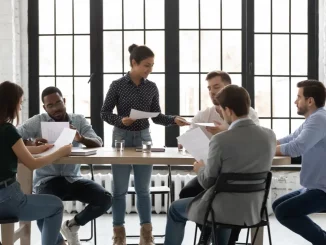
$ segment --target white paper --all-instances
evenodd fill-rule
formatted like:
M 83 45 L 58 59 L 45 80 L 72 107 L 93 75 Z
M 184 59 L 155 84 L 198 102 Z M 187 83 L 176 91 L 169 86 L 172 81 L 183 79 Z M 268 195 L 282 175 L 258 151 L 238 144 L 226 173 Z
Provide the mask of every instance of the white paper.
M 188 131 L 182 135 L 178 137 L 177 138 L 179 143 L 182 144 L 185 149 L 198 161 L 202 160 L 205 164 L 207 162 L 209 147 L 209 139 L 202 130 L 201 128 L 195 128 L 195 129 Z
M 200 126 L 205 127 L 215 127 L 215 124 L 213 123 L 196 123 L 194 124 Z
M 41 122 L 41 126 L 42 138 L 47 140 L 49 144 L 50 143 L 54 143 L 57 140 L 64 128 L 69 128 L 69 122 Z
M 140 119 L 144 119 L 157 117 L 159 114 L 159 112 L 146 112 L 133 109 L 131 109 L 130 116 L 129 116 L 130 118 L 135 120 Z
M 55 141 L 54 146 L 54 147 L 45 152 L 38 154 L 35 156 L 40 157 L 45 156 L 50 154 L 56 151 L 60 148 L 73 142 L 74 138 L 76 134 L 76 130 L 75 130 L 68 128 L 64 128 L 57 140 Z

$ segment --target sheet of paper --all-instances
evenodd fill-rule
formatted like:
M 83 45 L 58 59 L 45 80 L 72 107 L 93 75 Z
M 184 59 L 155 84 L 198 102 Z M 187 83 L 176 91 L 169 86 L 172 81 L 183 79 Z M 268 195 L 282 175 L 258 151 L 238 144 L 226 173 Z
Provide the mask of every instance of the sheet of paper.
M 178 137 L 177 138 L 179 143 L 181 143 L 186 150 L 198 161 L 203 160 L 205 164 L 207 162 L 209 146 L 209 139 L 205 134 L 200 127 L 199 127 L 189 131 Z
M 215 127 L 215 124 L 213 123 L 196 123 L 194 124 L 200 126 L 205 127 Z
M 153 118 L 158 116 L 159 114 L 159 112 L 146 112 L 133 109 L 131 109 L 130 116 L 128 116 L 132 119 L 137 120 L 135 119 L 140 119 Z
M 69 128 L 69 122 L 41 122 L 41 126 L 42 138 L 48 140 L 48 143 L 53 143 L 57 140 L 64 128 Z
M 74 138 L 76 134 L 76 130 L 73 130 L 69 128 L 64 128 L 57 140 L 54 143 L 54 147 L 47 151 L 40 154 L 37 154 L 36 157 L 40 157 L 48 155 L 54 152 L 60 148 L 73 142 Z

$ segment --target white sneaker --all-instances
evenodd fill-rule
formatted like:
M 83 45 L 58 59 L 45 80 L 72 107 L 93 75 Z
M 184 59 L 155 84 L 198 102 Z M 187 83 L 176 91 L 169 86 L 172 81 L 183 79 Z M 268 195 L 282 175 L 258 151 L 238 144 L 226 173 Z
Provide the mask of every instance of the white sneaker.
M 69 245 L 81 245 L 81 244 L 78 237 L 78 231 L 80 227 L 81 226 L 76 226 L 68 227 L 68 222 L 69 222 L 68 220 L 64 222 L 61 227 L 61 231 L 62 235 L 66 238 Z

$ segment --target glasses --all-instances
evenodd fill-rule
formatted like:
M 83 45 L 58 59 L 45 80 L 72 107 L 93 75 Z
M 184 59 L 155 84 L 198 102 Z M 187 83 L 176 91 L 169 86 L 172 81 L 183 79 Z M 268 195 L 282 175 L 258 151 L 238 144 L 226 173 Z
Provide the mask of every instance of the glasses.
M 63 103 L 64 105 L 63 101 L 59 101 L 54 104 L 51 104 L 46 106 L 47 109 L 51 110 L 55 108 L 59 108 L 63 107 Z

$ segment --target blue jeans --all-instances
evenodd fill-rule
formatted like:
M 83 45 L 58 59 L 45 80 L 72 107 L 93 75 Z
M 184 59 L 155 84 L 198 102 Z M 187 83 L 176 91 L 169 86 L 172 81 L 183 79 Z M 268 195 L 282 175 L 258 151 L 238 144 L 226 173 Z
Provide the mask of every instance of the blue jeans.
M 326 245 L 326 232 L 322 230 L 319 226 L 312 221 L 307 215 L 324 211 L 326 210 L 326 193 L 323 191 L 315 189 L 313 190 L 301 189 L 281 197 L 274 202 L 272 206 L 276 217 L 279 222 L 294 232 L 300 235 L 305 239 L 310 242 L 314 245 Z
M 136 204 L 140 219 L 140 224 L 151 223 L 151 212 L 150 185 L 153 165 L 126 165 L 112 164 L 113 182 L 113 202 L 112 206 L 113 222 L 113 226 L 121 226 L 125 223 L 126 201 L 126 197 L 128 189 L 131 170 L 132 168 L 134 172 L 134 181 L 137 198 L 137 202 Z M 131 131 L 120 129 L 114 126 L 113 133 L 113 141 L 112 145 L 114 148 L 114 140 L 125 140 L 125 147 L 137 147 L 142 146 L 142 141 L 151 141 L 149 129 L 138 131 Z
M 86 224 L 93 219 L 97 218 L 103 214 L 111 207 L 112 199 L 111 194 L 105 190 L 102 186 L 91 180 L 85 179 L 80 179 L 72 183 L 71 183 L 64 177 L 59 176 L 42 184 L 36 188 L 36 194 L 50 194 L 59 197 L 62 201 L 71 200 L 77 200 L 84 203 L 88 204 L 84 210 L 77 214 L 74 218 L 77 224 L 82 226 Z M 37 225 L 42 232 L 44 220 L 37 220 Z M 59 234 L 57 244 L 61 244 L 64 240 L 61 234 Z
M 195 197 L 180 199 L 172 203 L 168 213 L 168 217 L 166 226 L 165 239 L 164 245 L 181 245 L 183 240 L 184 234 L 185 225 L 188 220 L 187 215 L 187 208 L 190 203 Z M 227 245 L 230 237 L 231 229 L 225 229 L 217 228 L 215 233 L 216 235 L 215 241 L 217 241 L 216 245 Z
M 30 221 L 43 219 L 44 223 L 42 231 L 41 230 L 42 236 L 42 245 L 57 245 L 56 241 L 59 234 L 63 213 L 63 206 L 62 201 L 58 198 L 54 196 L 50 195 L 26 195 L 21 191 L 19 183 L 15 182 L 9 186 L 0 190 L 0 218 L 13 217 L 17 217 L 21 221 Z

